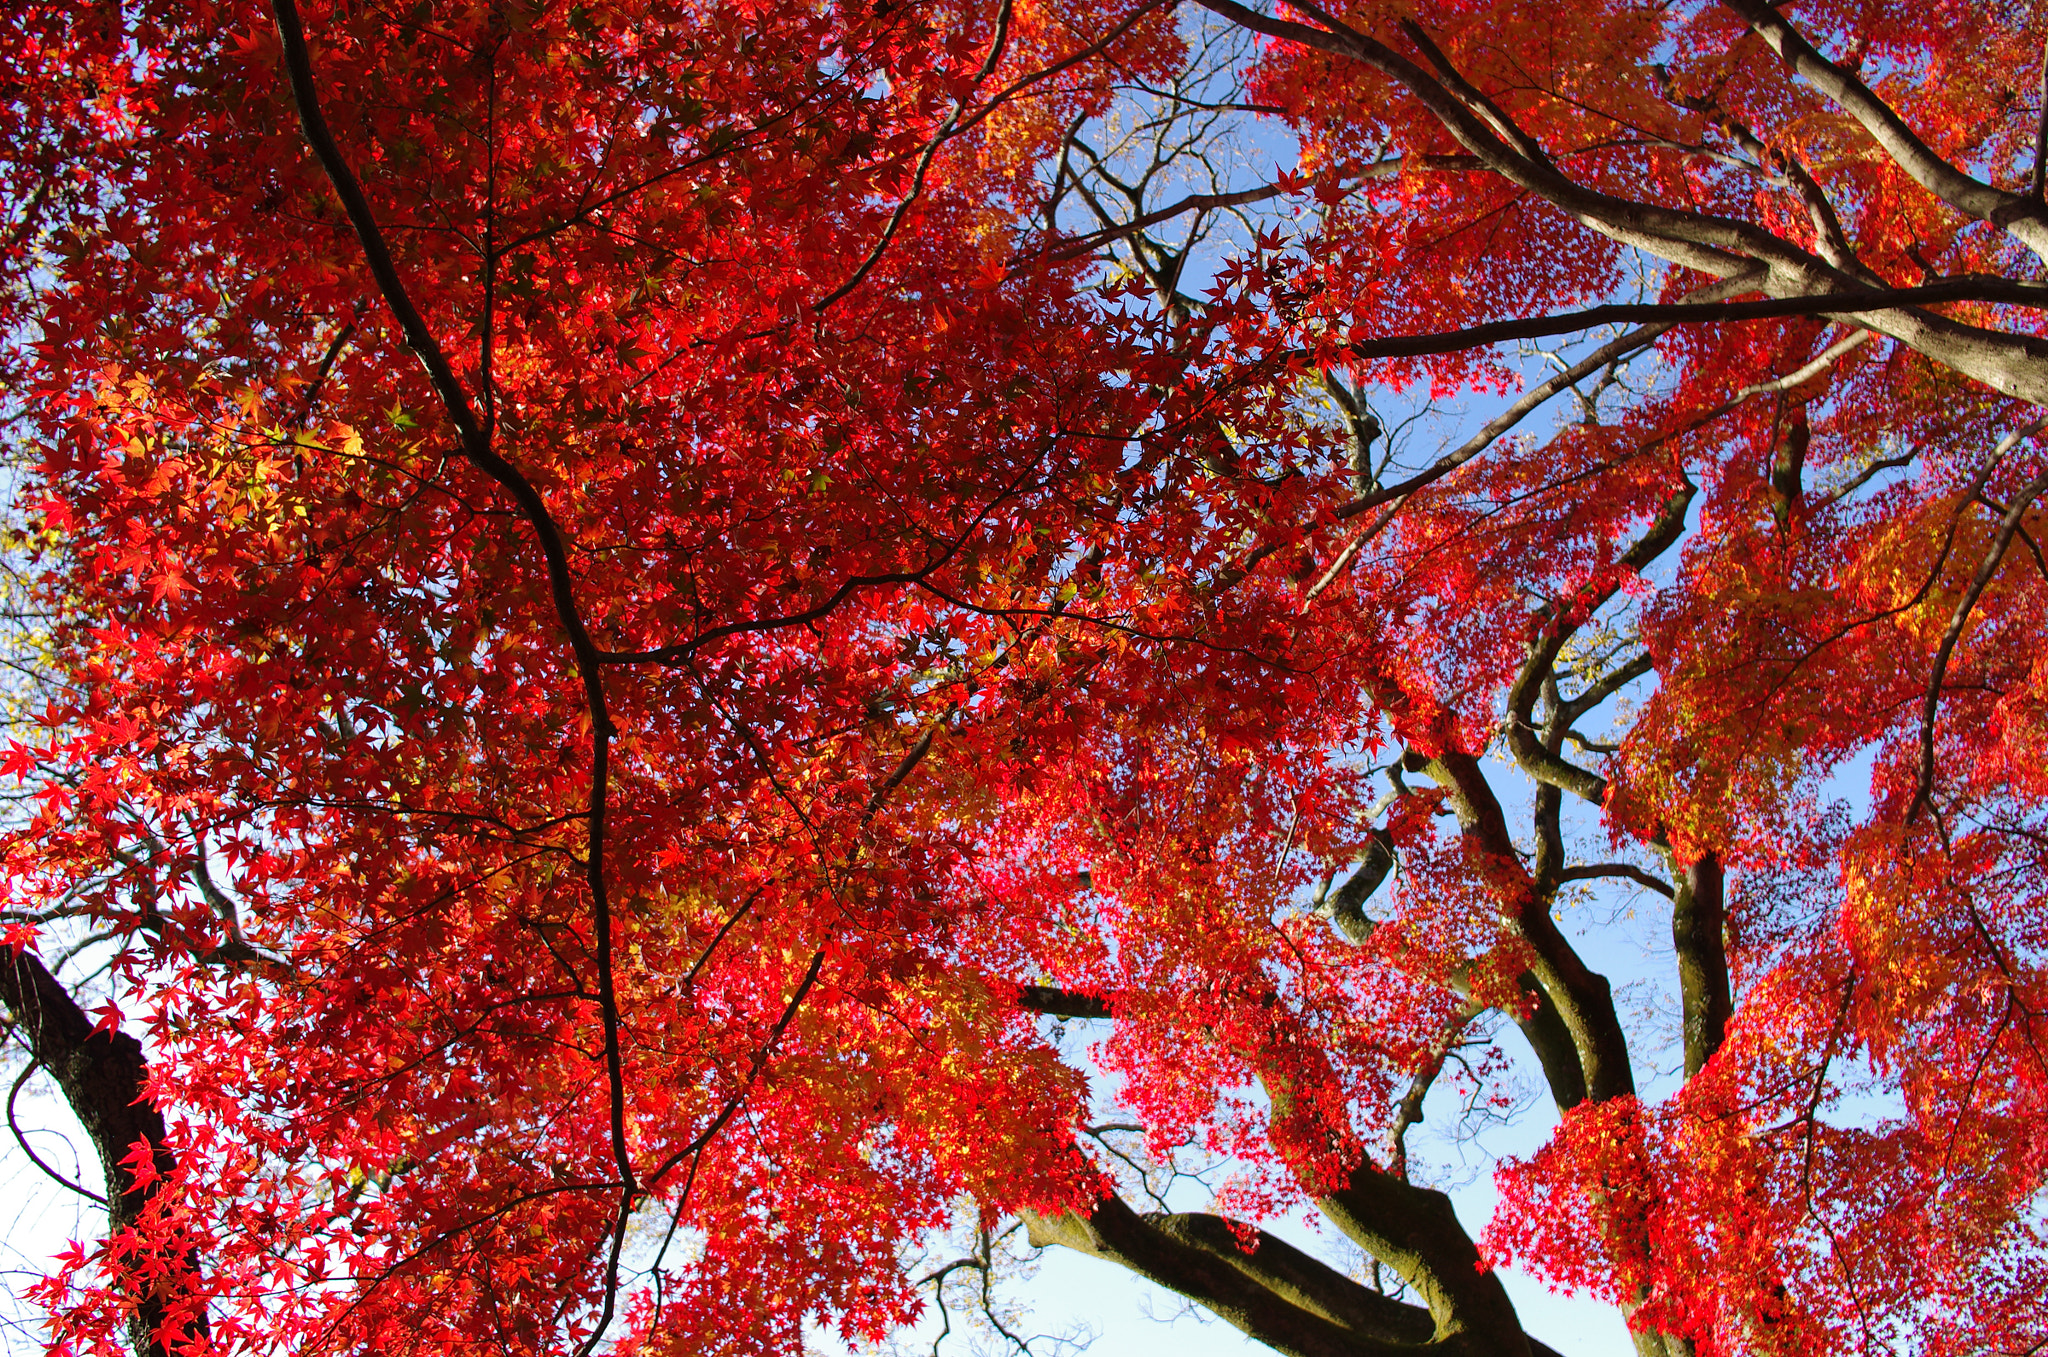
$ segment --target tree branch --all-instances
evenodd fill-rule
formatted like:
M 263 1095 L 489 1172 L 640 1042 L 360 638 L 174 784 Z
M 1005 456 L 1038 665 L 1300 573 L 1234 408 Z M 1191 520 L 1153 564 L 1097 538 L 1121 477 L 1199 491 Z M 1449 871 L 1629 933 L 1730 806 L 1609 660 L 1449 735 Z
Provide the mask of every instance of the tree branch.
M 1717 855 L 1706 851 L 1686 868 L 1673 899 L 1672 929 L 1681 989 L 1686 1076 L 1690 1078 L 1701 1070 L 1722 1043 L 1733 1008 L 1725 941 L 1725 875 Z
M 2037 204 L 2043 203 L 2044 189 L 2048 189 L 2048 40 L 2044 40 L 2043 57 L 2037 92 L 2040 108 L 2037 124 L 2035 151 L 2027 196 Z
M 1551 919 L 1548 898 L 1523 868 L 1498 801 L 1473 754 L 1448 747 L 1428 763 L 1428 774 L 1451 792 L 1451 803 L 1479 861 L 1502 900 L 1502 913 L 1532 946 L 1537 958 L 1531 972 L 1551 1001 L 1570 1037 L 1583 1078 L 1584 1096 L 1598 1102 L 1635 1092 L 1627 1047 L 1607 979 L 1588 968 Z M 1572 1091 L 1569 1082 L 1562 1089 L 1553 1078 L 1553 1093 Z
M 1560 882 L 1613 878 L 1627 879 L 1668 898 L 1674 897 L 1674 889 L 1671 884 L 1632 864 L 1622 863 L 1601 863 L 1564 868 L 1557 876 Z
M 1140 1216 L 1113 1193 L 1100 1198 L 1088 1215 L 1022 1213 L 1033 1246 L 1060 1245 L 1122 1266 L 1196 1302 L 1257 1341 L 1291 1357 L 1462 1357 L 1486 1351 L 1460 1330 L 1446 1336 L 1427 1311 L 1383 1297 L 1263 1232 L 1254 1231 L 1251 1251 L 1240 1246 L 1236 1227 L 1219 1217 L 1202 1215 Z M 1518 1357 L 1512 1347 L 1498 1347 L 1501 1357 Z
M 1543 629 L 1507 696 L 1506 740 L 1518 764 L 1533 778 L 1576 795 L 1596 806 L 1604 803 L 1606 778 L 1569 762 L 1553 747 L 1558 741 L 1539 739 L 1534 723 L 1535 704 L 1546 682 L 1551 680 L 1556 659 L 1579 625 L 1565 621 L 1567 614 L 1589 616 L 1620 588 L 1619 578 L 1572 601 L 1570 609 L 1560 603 L 1535 619 Z M 1616 564 L 1637 575 L 1678 541 L 1684 530 L 1685 520 L 1697 488 L 1687 479 L 1667 501 L 1655 521 Z
M 145 1096 L 147 1067 L 140 1042 L 116 1028 L 99 1028 L 33 952 L 0 949 L 0 999 L 28 1047 L 31 1059 L 50 1071 L 92 1143 L 105 1177 L 110 1236 L 115 1240 L 139 1229 L 146 1207 L 177 1168 L 160 1111 Z M 130 1340 L 139 1357 L 169 1357 L 173 1350 L 206 1338 L 209 1326 L 202 1305 L 190 1292 L 197 1290 L 199 1259 L 188 1251 L 171 1263 L 172 1275 L 187 1279 L 184 1289 L 162 1278 L 131 1290 Z M 108 1262 L 118 1276 L 147 1271 L 152 1247 L 146 1238 L 135 1238 L 112 1253 Z M 138 1145 L 148 1148 L 156 1172 L 146 1183 L 122 1165 Z
M 1318 1198 L 1318 1207 L 1344 1234 L 1403 1278 L 1424 1300 L 1435 1323 L 1434 1351 L 1484 1353 L 1501 1357 L 1537 1349 L 1524 1332 L 1497 1273 L 1485 1267 L 1475 1244 L 1458 1219 L 1449 1197 L 1435 1190 L 1411 1185 L 1360 1160 L 1342 1186 Z
M 1035 985 L 1022 985 L 1017 990 L 1017 1003 L 1022 1008 L 1050 1016 L 1073 1019 L 1107 1019 L 1113 1016 L 1110 1001 L 1100 996 L 1083 994 L 1054 987 Z
M 1762 0 L 1722 0 L 1724 6 L 1739 16 L 1775 51 L 1788 68 L 1852 116 L 1904 172 L 1950 207 L 1976 219 L 1997 224 L 2038 253 L 2048 257 L 2048 213 L 2040 203 L 1998 189 L 1964 173 L 1936 154 L 1893 109 L 1851 73 L 1825 58 L 1776 8 Z
M 2048 493 L 2048 474 L 2042 475 L 2018 492 L 1998 527 L 1994 540 L 1962 598 L 1958 601 L 1935 653 L 1932 674 L 1922 708 L 1919 735 L 1920 756 L 1916 792 L 1906 817 L 1908 823 L 1915 820 L 1931 795 L 1935 761 L 1934 740 L 1941 688 L 1954 651 L 1960 641 L 1973 612 L 2010 547 L 2025 513 L 2043 493 Z
M 569 640 L 591 724 L 592 753 L 587 815 L 585 878 L 591 895 L 612 1151 L 620 1180 L 601 1314 L 579 1357 L 587 1357 L 602 1337 L 615 1310 L 619 1264 L 633 1202 L 638 1192 L 627 1136 L 620 1018 L 613 972 L 613 933 L 605 861 L 610 742 L 615 732 L 609 717 L 601 656 L 576 603 L 566 541 L 539 492 L 525 475 L 496 451 L 489 428 L 479 422 L 466 392 L 441 346 L 411 298 L 363 190 L 331 132 L 321 110 L 308 47 L 295 0 L 271 0 L 291 93 L 305 137 L 345 210 L 370 271 L 408 346 L 422 365 L 460 439 L 465 458 L 510 494 L 541 545 L 555 613 Z
M 1373 38 L 1324 15 L 1328 29 L 1267 16 L 1234 0 L 1196 0 L 1204 7 L 1246 29 L 1361 63 L 1406 87 L 1458 142 L 1509 183 L 1542 197 L 1593 231 L 1670 262 L 1723 279 L 1760 268 L 1768 302 L 1729 303 L 1727 309 L 1654 313 L 1624 306 L 1591 308 L 1579 314 L 1613 321 L 1735 319 L 1817 314 L 1871 328 L 2009 396 L 2048 406 L 2048 342 L 1957 322 L 1917 308 L 1939 302 L 1971 299 L 2036 305 L 2042 290 L 2006 280 L 1948 280 L 1920 289 L 1867 290 L 1851 275 L 1767 229 L 1746 221 L 1623 198 L 1581 185 L 1543 158 L 1517 148 L 1435 76 Z M 1858 116 L 1891 129 L 1879 141 L 1924 183 L 1939 171 L 1992 197 L 1966 210 L 2004 225 L 2029 243 L 2048 242 L 2048 211 L 1968 179 L 1939 161 L 1866 89 Z M 1353 346 L 1356 357 L 1417 356 L 1572 329 L 1565 316 L 1477 325 L 1454 335 L 1408 336 Z M 1797 35 L 1762 0 L 1727 0 L 1776 42 Z
M 1977 275 L 1964 275 L 1910 287 L 1842 289 L 1742 301 L 1610 303 L 1549 315 L 1481 323 L 1456 330 L 1354 341 L 1338 350 L 1351 358 L 1376 359 L 1447 354 L 1500 343 L 1557 336 L 1620 323 L 1655 325 L 1661 329 L 1675 325 L 1818 316 L 1856 327 L 1887 330 L 1862 318 L 1866 313 L 1962 302 L 1985 302 L 2048 310 L 2048 285 Z M 2048 357 L 2048 341 L 1987 331 L 2022 348 L 2032 358 Z

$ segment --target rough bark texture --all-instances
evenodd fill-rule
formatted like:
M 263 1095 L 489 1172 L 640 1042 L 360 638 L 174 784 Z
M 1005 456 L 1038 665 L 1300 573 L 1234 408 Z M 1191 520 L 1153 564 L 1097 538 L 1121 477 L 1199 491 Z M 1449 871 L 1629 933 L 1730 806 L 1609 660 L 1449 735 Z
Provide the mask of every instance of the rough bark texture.
M 140 1042 L 123 1031 L 98 1029 L 69 993 L 32 952 L 0 954 L 0 995 L 33 1059 L 54 1077 L 91 1141 L 104 1173 L 110 1235 L 116 1238 L 138 1224 L 159 1183 L 176 1169 L 161 1114 L 144 1096 L 146 1064 Z M 198 1318 L 191 1333 L 166 1332 L 166 1321 L 172 1319 L 157 1285 L 138 1294 L 129 1322 L 130 1339 L 140 1357 L 168 1357 L 181 1341 L 204 1333 L 204 1317 Z M 121 1164 L 136 1146 L 146 1143 L 151 1149 L 157 1176 L 144 1183 Z M 180 1265 L 190 1268 L 196 1260 L 184 1259 Z M 138 1263 L 147 1253 L 129 1254 Z

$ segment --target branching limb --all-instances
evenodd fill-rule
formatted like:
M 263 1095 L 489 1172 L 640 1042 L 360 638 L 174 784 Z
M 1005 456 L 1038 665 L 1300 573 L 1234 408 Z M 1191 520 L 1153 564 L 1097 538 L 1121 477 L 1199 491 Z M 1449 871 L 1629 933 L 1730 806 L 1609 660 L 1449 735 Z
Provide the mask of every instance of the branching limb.
M 1467 1028 L 1485 1011 L 1482 1006 L 1468 1001 L 1453 1014 L 1426 1055 L 1422 1067 L 1416 1072 L 1396 1109 L 1394 1120 L 1388 1134 L 1392 1172 L 1405 1181 L 1407 1177 L 1407 1154 L 1405 1138 L 1408 1131 L 1423 1120 L 1423 1105 L 1449 1054 Z
M 2039 370 L 2036 339 L 1956 321 L 1924 309 L 1937 302 L 1969 299 L 2040 305 L 2040 287 L 2001 278 L 1948 279 L 1919 288 L 1875 289 L 1772 231 L 1743 220 L 1623 198 L 1580 184 L 1497 130 L 1438 77 L 1370 36 L 1323 15 L 1327 28 L 1275 18 L 1233 0 L 1197 0 L 1202 6 L 1244 28 L 1360 63 L 1405 87 L 1485 169 L 1548 201 L 1595 232 L 1674 264 L 1725 279 L 1752 272 L 1766 300 L 1693 306 L 1606 305 L 1563 316 L 1486 323 L 1451 334 L 1405 336 L 1362 342 L 1351 350 L 1360 357 L 1422 356 L 1617 322 L 1674 322 L 1817 315 L 1878 330 L 1954 370 L 2012 397 L 2048 406 L 2048 374 Z M 1795 40 L 1814 63 L 1838 77 L 1824 79 L 1823 90 L 1839 100 L 1861 90 L 1853 115 L 1882 132 L 1878 140 L 1914 176 L 1976 216 L 1999 222 L 2038 250 L 2048 243 L 2048 210 L 1969 179 L 1938 159 L 1873 95 L 1821 58 L 1763 0 L 1726 0 L 1776 45 Z
M 1551 919 L 1548 895 L 1522 866 L 1501 807 L 1474 755 L 1449 747 L 1428 763 L 1428 774 L 1451 792 L 1451 802 L 1476 859 L 1485 863 L 1501 898 L 1503 915 L 1530 943 L 1538 958 L 1531 971 L 1569 1034 L 1583 1080 L 1583 1096 L 1598 1101 L 1633 1093 L 1634 1085 L 1626 1041 L 1606 978 L 1588 968 Z M 1561 1100 L 1580 1090 L 1552 1076 L 1553 1093 Z M 1551 1072 L 1554 1059 L 1544 1059 L 1546 1074 Z M 1531 1041 L 1547 1039 L 1541 1030 Z
M 1609 366 L 1644 350 L 1669 329 L 1670 325 L 1653 324 L 1636 327 L 1598 348 L 1573 365 L 1527 391 L 1467 441 L 1419 473 L 1395 485 L 1358 498 L 1334 511 L 1335 518 L 1345 519 L 1412 494 L 1447 475 L 1486 450 L 1550 400 Z M 1730 282 L 1693 294 L 1687 301 L 1709 302 L 1740 290 L 1744 282 Z
M 1566 761 L 1557 749 L 1562 732 L 1553 730 L 1551 739 L 1540 737 L 1535 726 L 1535 706 L 1546 682 L 1551 680 L 1558 655 L 1579 626 L 1565 620 L 1568 615 L 1588 616 L 1620 588 L 1619 578 L 1588 596 L 1573 600 L 1574 607 L 1554 606 L 1536 620 L 1545 629 L 1531 647 L 1530 654 L 1507 696 L 1506 740 L 1517 762 L 1531 777 L 1599 805 L 1605 801 L 1606 778 Z M 1637 575 L 1679 541 L 1696 487 L 1687 479 L 1665 504 L 1656 521 L 1617 563 Z
M 620 1180 L 599 1318 L 578 1357 L 587 1357 L 603 1337 L 616 1308 L 620 1258 L 638 1187 L 627 1136 L 625 1083 L 613 959 L 613 931 L 606 865 L 606 832 L 610 747 L 615 732 L 609 714 L 600 652 L 577 605 L 566 539 L 538 490 L 521 471 L 499 453 L 441 345 L 411 298 L 368 200 L 322 114 L 307 42 L 295 0 L 272 0 L 293 103 L 306 138 L 352 224 L 365 261 L 407 344 L 421 363 L 460 439 L 465 458 L 511 495 L 541 546 L 555 613 L 568 638 L 582 685 L 592 741 L 584 875 L 591 898 L 612 1152 Z
M 1025 1212 L 1029 1240 L 1038 1247 L 1060 1245 L 1122 1266 L 1196 1302 L 1256 1340 L 1290 1357 L 1395 1357 L 1399 1354 L 1478 1354 L 1484 1350 L 1468 1342 L 1438 1343 L 1429 1340 L 1445 1336 L 1428 1311 L 1389 1299 L 1261 1231 L 1246 1230 L 1253 1242 L 1248 1251 L 1240 1243 L 1240 1227 L 1219 1217 L 1203 1215 L 1140 1216 L 1115 1195 L 1103 1196 L 1085 1217 L 1071 1212 L 1057 1217 Z
M 1662 66 L 1653 69 L 1667 101 L 1697 113 L 1719 125 L 1756 167 L 1781 186 L 1787 187 L 1801 200 L 1813 228 L 1820 254 L 1831 264 L 1869 282 L 1882 283 L 1859 265 L 1831 201 L 1798 157 L 1768 146 L 1750 127 L 1711 99 L 1682 96 L 1673 88 L 1667 72 Z
M 1364 913 L 1363 905 L 1380 887 L 1395 865 L 1392 837 L 1384 828 L 1373 828 L 1364 853 L 1345 882 L 1317 902 L 1317 912 L 1327 917 L 1347 940 L 1360 946 L 1371 936 L 1375 922 Z
M 1894 163 L 1928 191 L 1959 212 L 2000 226 L 2040 255 L 2048 256 L 2048 213 L 2036 197 L 2010 194 L 1969 176 L 1936 154 L 1893 109 L 1852 73 L 1824 57 L 1778 9 L 1762 0 L 1721 0 L 1725 6 L 1744 20 L 1777 54 L 1792 72 L 1823 94 L 1857 121 Z
M 844 282 L 817 300 L 811 308 L 815 313 L 827 310 L 855 291 L 884 256 L 917 200 L 922 196 L 927 178 L 940 148 L 961 130 L 961 121 L 972 95 L 997 67 L 1007 46 L 1012 14 L 1012 0 L 1001 0 L 988 52 L 967 93 L 961 97 L 938 131 L 924 146 L 914 169 L 910 188 L 892 212 L 876 242 Z
M 1432 1189 L 1414 1186 L 1361 1160 L 1341 1187 L 1318 1198 L 1318 1207 L 1347 1237 L 1402 1278 L 1425 1302 L 1435 1325 L 1435 1351 L 1501 1354 L 1542 1351 L 1523 1331 L 1497 1273 L 1483 1266 L 1477 1247 L 1458 1220 L 1448 1196 Z

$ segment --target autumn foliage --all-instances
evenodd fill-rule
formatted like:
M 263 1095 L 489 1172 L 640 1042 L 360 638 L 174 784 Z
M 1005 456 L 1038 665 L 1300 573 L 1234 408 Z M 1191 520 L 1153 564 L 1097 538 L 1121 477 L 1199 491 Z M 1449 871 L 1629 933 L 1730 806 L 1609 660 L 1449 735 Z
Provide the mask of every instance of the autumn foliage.
M 105 1163 L 109 1237 L 76 1244 L 35 1293 L 64 1352 L 796 1353 L 808 1322 L 876 1341 L 932 1312 L 915 1249 L 1010 1228 L 1129 1267 L 1291 1354 L 1535 1353 L 1492 1269 L 1508 1263 L 1621 1306 L 1643 1355 L 2034 1351 L 2047 1341 L 2048 563 L 2043 557 L 2042 27 L 2022 6 L 1417 0 L 1413 5 L 720 0 L 13 3 L 0 16 L 6 413 L 19 474 L 10 555 L 43 622 L 19 638 L 7 774 L 24 798 L 0 845 L 11 1031 L 76 1107 Z M 1480 1238 L 1454 1218 L 1413 1129 L 1448 1063 L 1478 1109 L 1539 1085 L 1557 1131 L 1498 1175 L 1502 1206 Z M 1593 919 L 1627 892 L 1669 937 L 1647 964 L 1662 1017 L 1618 1000 Z M 1140 1213 L 1141 1171 L 1192 1145 L 1224 1165 L 1204 1209 Z M 1376 1260 L 1391 1297 L 1260 1230 L 1307 1210 Z M 1088 1129 L 1108 1108 L 1144 1131 L 1117 1157 Z

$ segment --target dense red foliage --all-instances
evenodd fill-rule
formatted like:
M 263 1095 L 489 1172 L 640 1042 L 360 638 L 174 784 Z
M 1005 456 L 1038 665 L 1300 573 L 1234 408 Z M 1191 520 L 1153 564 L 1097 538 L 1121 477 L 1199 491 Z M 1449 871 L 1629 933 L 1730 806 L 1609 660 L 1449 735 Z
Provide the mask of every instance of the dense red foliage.
M 1833 4 L 1705 4 L 1363 3 L 1340 10 L 733 0 L 11 3 L 0 17 L 10 399 L 26 473 L 20 555 L 52 610 L 34 718 L 6 759 L 34 800 L 4 842 L 10 945 L 37 957 L 92 928 L 114 956 L 107 1022 L 141 1035 L 167 1144 L 133 1149 L 111 1243 L 78 1246 L 39 1293 L 67 1350 L 107 1350 L 139 1315 L 168 1351 L 795 1352 L 806 1316 L 876 1338 L 920 1313 L 904 1247 L 958 1221 L 1097 1222 L 1120 1179 L 1077 1129 L 1110 1094 L 1058 1051 L 1043 1013 L 1110 1017 L 1095 1063 L 1156 1152 L 1192 1139 L 1235 1162 L 1217 1207 L 1250 1221 L 1317 1203 L 1371 1252 L 1370 1203 L 1408 1211 L 1406 1129 L 1452 1043 L 1505 1014 L 1479 1097 L 1535 1044 L 1563 1124 L 1539 1155 L 1506 1167 L 1488 1251 L 1621 1304 L 1647 1353 L 2032 1350 L 2048 1337 L 2040 1194 L 2047 1168 L 2047 596 L 2034 405 L 2048 402 L 2032 277 L 2048 230 L 2033 171 L 2041 29 L 2017 8 Z M 1207 91 L 1298 164 L 1237 200 L 1245 234 L 1198 259 L 1129 229 L 1233 206 L 1139 184 L 1119 218 L 1078 143 L 1161 89 Z M 1597 879 L 1672 895 L 1683 1077 L 1644 1082 L 1658 1058 L 1552 918 Z M 1613 324 L 1556 359 L 1584 417 L 1554 428 L 1519 405 L 1470 443 L 1391 442 L 1366 402 L 1480 391 L 1486 416 L 1554 370 L 1491 344 Z M 1514 1350 L 1483 1304 L 1386 1244 L 1447 1352 Z M 1153 1267 L 1236 1322 L 1219 1283 Z M 1235 24 L 1237 74 L 1200 64 Z M 1633 310 L 1475 330 L 1619 301 Z

